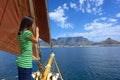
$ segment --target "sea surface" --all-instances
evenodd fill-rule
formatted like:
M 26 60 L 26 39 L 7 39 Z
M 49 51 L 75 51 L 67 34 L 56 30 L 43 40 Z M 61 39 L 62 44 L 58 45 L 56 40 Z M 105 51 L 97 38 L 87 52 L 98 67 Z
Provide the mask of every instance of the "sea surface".
M 64 79 L 65 80 L 120 80 L 120 47 L 77 47 L 75 48 L 56 48 L 52 51 L 54 51 L 56 60 L 61 71 L 62 75 Z M 0 80 L 17 80 L 17 70 L 16 63 L 15 61 L 17 57 L 16 56 L 3 51 L 0 51 Z M 45 48 L 44 49 L 40 49 L 42 53 L 42 62 L 45 63 L 46 63 L 48 59 L 51 52 L 51 49 Z M 37 69 L 37 62 L 35 61 L 33 61 L 33 67 L 34 65 L 33 71 L 36 71 Z

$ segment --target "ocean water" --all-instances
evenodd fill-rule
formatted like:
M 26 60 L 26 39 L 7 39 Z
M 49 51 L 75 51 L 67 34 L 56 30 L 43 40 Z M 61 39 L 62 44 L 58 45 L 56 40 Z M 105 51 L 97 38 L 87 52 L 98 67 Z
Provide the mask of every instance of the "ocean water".
M 55 57 L 61 71 L 62 75 L 64 79 L 65 80 L 120 80 L 120 47 L 80 47 L 76 48 L 56 48 L 54 49 Z M 15 61 L 16 60 L 16 56 L 14 55 L 12 55 L 2 51 L 0 51 L 0 80 L 4 79 L 5 80 L 17 80 L 17 69 Z M 42 53 L 42 61 L 43 63 L 47 62 L 48 59 L 51 52 L 51 50 L 47 48 L 43 48 L 45 49 L 41 49 Z M 34 67 L 33 71 L 36 71 L 37 69 L 37 63 L 35 60 L 33 63 Z

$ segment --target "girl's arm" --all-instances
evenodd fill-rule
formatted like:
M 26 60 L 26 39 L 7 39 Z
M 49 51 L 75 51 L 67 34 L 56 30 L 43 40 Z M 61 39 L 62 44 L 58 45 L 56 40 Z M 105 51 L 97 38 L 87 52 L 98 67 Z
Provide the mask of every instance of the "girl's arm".
M 36 36 L 34 36 L 32 35 L 29 39 L 33 41 L 34 43 L 38 43 L 39 35 L 39 29 L 40 28 L 36 27 Z

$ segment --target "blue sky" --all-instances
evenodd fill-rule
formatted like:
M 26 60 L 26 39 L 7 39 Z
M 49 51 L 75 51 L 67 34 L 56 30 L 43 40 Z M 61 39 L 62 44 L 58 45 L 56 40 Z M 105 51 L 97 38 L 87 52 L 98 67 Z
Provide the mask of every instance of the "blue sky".
M 75 37 L 82 36 L 89 39 L 89 40 L 97 42 L 100 41 L 104 40 L 109 37 L 110 37 L 116 40 L 120 41 L 120 0 L 47 0 L 48 9 L 49 19 L 50 24 L 51 36 L 52 38 L 65 37 Z

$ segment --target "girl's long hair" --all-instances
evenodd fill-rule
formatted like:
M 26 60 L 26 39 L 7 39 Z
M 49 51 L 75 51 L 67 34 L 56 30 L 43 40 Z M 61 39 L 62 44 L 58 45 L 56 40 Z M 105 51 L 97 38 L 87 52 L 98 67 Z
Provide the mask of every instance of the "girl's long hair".
M 19 35 L 26 29 L 27 29 L 32 26 L 33 22 L 33 18 L 29 16 L 24 16 L 21 22 L 18 34 Z

